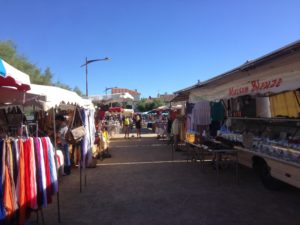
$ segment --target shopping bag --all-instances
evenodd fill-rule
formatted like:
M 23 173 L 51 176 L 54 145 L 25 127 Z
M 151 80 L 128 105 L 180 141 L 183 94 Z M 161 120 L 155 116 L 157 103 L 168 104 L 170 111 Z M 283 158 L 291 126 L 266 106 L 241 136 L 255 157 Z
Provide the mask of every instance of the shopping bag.
M 86 131 L 84 126 L 83 125 L 75 127 L 73 127 L 74 123 L 74 121 L 76 113 L 77 111 L 79 114 L 80 120 L 82 125 L 82 119 L 80 113 L 77 108 L 76 108 L 74 112 L 74 117 L 73 115 L 72 121 L 69 128 L 67 132 L 66 131 L 65 140 L 70 144 L 75 144 L 81 141 L 86 134 Z
M 86 133 L 85 128 L 84 126 L 81 126 L 76 128 L 70 129 L 68 130 L 65 137 L 67 142 L 71 144 L 75 144 L 81 141 L 83 137 L 84 137 Z

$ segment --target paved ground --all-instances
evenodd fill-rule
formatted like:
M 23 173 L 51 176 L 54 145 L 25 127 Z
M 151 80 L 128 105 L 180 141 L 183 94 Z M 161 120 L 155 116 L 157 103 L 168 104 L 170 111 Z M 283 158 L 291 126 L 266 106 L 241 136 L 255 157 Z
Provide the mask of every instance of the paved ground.
M 278 192 L 270 191 L 264 188 L 251 169 L 240 168 L 240 185 L 234 183 L 233 169 L 222 170 L 220 185 L 216 183 L 215 169 L 209 167 L 202 170 L 198 163 L 187 163 L 180 152 L 175 152 L 175 162 L 170 162 L 171 158 L 170 147 L 152 137 L 139 139 L 116 139 L 111 144 L 111 150 L 112 158 L 99 161 L 96 169 L 87 169 L 87 186 L 83 188 L 83 192 L 79 194 L 79 170 L 73 170 L 72 175 L 63 178 L 60 186 L 61 214 L 62 224 L 79 225 L 101 224 L 106 225 L 190 225 L 296 225 L 300 224 L 299 204 L 300 200 L 300 190 L 291 188 Z M 56 202 L 44 210 L 46 224 L 57 224 L 57 215 Z

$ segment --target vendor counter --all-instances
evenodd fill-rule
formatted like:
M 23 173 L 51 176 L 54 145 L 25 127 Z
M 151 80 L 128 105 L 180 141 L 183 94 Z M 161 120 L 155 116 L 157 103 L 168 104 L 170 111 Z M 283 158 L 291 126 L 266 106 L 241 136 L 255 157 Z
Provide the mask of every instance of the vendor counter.
M 237 150 L 224 145 L 220 142 L 216 140 L 212 139 L 213 140 L 206 141 L 201 144 L 194 143 L 187 141 L 185 141 L 186 150 L 189 156 L 188 160 L 195 161 L 199 161 L 201 165 L 201 166 L 203 170 L 205 163 L 206 165 L 206 157 L 209 156 L 213 159 L 211 160 L 207 160 L 212 162 L 215 167 L 216 171 L 217 182 L 219 185 L 220 168 L 224 168 L 224 165 L 229 163 L 229 162 L 234 164 L 235 170 L 235 179 L 237 184 L 238 182 L 238 165 L 239 163 L 238 152 Z

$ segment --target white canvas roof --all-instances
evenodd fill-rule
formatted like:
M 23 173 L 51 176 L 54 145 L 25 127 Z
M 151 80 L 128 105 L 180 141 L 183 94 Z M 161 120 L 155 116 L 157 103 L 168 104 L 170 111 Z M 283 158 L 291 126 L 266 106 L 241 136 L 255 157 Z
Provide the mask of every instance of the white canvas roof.
M 91 107 L 93 106 L 91 100 L 81 98 L 77 93 L 65 89 L 53 86 L 38 85 L 32 84 L 31 89 L 28 93 L 29 94 L 35 95 L 42 96 L 45 98 L 41 100 L 40 99 L 39 103 L 42 107 L 44 110 L 48 110 L 51 108 L 59 106 L 62 104 L 69 105 L 77 105 L 81 107 Z
M 30 104 L 32 105 L 36 104 L 36 101 L 43 100 L 45 100 L 45 98 L 41 96 L 36 95 L 27 93 L 23 91 L 8 87 L 0 87 L 0 105 L 12 105 L 10 104 L 17 105 L 25 105 Z

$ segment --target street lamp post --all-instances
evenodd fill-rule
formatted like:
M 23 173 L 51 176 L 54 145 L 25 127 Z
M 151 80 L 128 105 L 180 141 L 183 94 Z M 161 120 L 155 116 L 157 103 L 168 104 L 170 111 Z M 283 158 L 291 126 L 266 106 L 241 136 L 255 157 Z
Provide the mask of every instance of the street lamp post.
M 81 67 L 85 66 L 86 68 L 86 95 L 88 98 L 88 64 L 98 61 L 106 61 L 111 59 L 107 57 L 100 59 L 98 59 L 88 60 L 86 56 L 85 64 L 81 65 Z
M 85 64 L 81 65 L 81 67 L 85 66 L 86 68 L 86 97 L 88 97 L 88 64 L 99 61 L 106 61 L 111 59 L 107 57 L 100 59 L 98 59 L 88 60 L 86 56 Z M 82 163 L 83 163 L 81 159 L 80 166 L 80 194 L 82 190 Z M 85 185 L 86 187 L 86 183 L 87 177 L 85 169 L 84 168 L 85 178 Z

